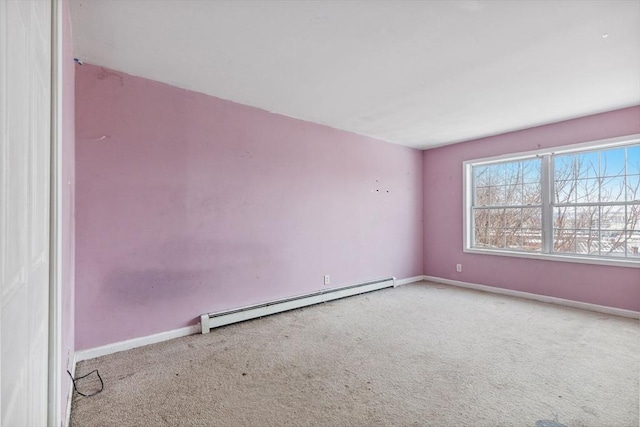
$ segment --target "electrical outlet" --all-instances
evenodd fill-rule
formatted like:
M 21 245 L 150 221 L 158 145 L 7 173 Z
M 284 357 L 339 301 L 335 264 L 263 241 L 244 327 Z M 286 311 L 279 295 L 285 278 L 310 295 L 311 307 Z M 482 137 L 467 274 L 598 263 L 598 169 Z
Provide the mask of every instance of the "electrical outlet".
M 456 264 L 456 271 L 458 272 L 462 272 L 462 264 Z
M 325 285 L 329 285 L 330 283 L 330 275 L 324 275 L 324 283 Z

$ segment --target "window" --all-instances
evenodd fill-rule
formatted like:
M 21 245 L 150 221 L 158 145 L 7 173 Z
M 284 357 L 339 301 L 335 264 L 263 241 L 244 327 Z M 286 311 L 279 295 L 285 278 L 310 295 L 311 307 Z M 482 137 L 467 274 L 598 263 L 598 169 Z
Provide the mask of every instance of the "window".
M 522 153 L 518 155 L 465 162 L 465 251 L 586 262 L 640 266 L 640 138 L 635 136 L 585 144 L 543 152 Z

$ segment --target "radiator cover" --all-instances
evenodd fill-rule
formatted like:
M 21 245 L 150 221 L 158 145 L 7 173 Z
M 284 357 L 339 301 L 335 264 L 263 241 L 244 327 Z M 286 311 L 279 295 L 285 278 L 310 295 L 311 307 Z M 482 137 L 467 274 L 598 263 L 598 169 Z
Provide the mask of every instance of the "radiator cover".
M 389 277 L 343 287 L 326 289 L 308 294 L 268 302 L 245 307 L 201 315 L 201 330 L 203 334 L 209 333 L 211 329 L 226 325 L 282 312 L 334 300 L 396 286 L 396 281 L 394 277 Z

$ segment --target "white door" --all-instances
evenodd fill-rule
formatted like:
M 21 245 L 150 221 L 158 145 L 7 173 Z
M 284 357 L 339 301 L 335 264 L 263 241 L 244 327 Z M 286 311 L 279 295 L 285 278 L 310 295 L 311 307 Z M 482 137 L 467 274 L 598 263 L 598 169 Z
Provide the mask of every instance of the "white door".
M 0 425 L 5 426 L 38 426 L 47 424 L 49 265 L 49 237 L 51 77 L 51 2 L 47 0 L 0 0 L 0 287 Z

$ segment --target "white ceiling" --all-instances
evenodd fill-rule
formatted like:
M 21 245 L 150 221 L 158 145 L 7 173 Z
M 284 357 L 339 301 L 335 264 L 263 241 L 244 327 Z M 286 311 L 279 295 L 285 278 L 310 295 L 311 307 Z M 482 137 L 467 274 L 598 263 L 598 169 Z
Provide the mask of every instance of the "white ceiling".
M 119 1 L 71 0 L 74 54 L 84 61 L 278 113 L 417 148 L 428 148 L 640 104 L 640 0 L 492 1 L 470 0 L 452 1 L 192 1 Z

